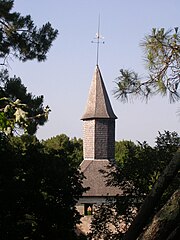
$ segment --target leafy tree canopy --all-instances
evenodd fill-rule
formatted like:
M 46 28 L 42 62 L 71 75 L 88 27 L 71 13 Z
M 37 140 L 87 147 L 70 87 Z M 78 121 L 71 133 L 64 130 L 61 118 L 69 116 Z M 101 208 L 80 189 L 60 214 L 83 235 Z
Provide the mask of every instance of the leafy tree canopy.
M 58 155 L 53 153 L 48 153 L 44 150 L 44 146 L 33 136 L 24 135 L 21 137 L 8 138 L 2 134 L 0 136 L 0 187 L 0 231 L 2 240 L 10 239 L 40 239 L 54 240 L 65 239 L 77 239 L 75 232 L 75 226 L 80 220 L 80 216 L 75 207 L 77 200 L 82 194 L 84 190 L 82 186 L 82 177 L 78 170 L 70 164 L 66 151 L 60 151 Z
M 30 134 L 35 134 L 38 125 L 42 125 L 46 122 L 49 111 L 49 107 L 43 107 L 43 96 L 36 97 L 26 91 L 26 87 L 21 83 L 21 79 L 16 77 L 10 78 L 8 74 L 8 70 L 4 68 L 8 67 L 8 59 L 14 57 L 21 61 L 33 60 L 42 61 L 46 60 L 48 52 L 59 31 L 53 29 L 50 23 L 45 24 L 39 28 L 35 25 L 30 15 L 23 16 L 18 12 L 13 12 L 14 0 L 0 0 L 0 67 L 1 65 L 0 74 L 0 130 L 10 135 L 15 129 L 19 128 Z
M 123 141 L 116 141 L 115 144 L 115 156 L 116 164 L 120 165 L 119 166 L 123 165 L 126 160 L 127 157 L 129 153 L 129 149 L 137 148 L 136 144 L 134 142 L 126 140 L 121 140 Z
M 70 139 L 67 135 L 63 134 L 62 134 L 51 138 L 44 141 L 43 140 L 43 144 L 48 152 L 55 151 L 58 153 L 60 151 L 66 151 L 66 152 L 68 155 L 72 165 L 76 166 L 77 167 L 79 166 L 83 159 L 83 144 L 82 139 L 78 139 L 74 137 L 75 138 Z
M 51 46 L 54 39 L 56 38 L 58 31 L 53 29 L 50 23 L 47 23 L 38 29 L 35 25 L 30 15 L 24 16 L 17 12 L 13 12 L 14 0 L 0 0 L 0 57 L 2 60 L 1 64 L 4 65 L 7 61 L 8 56 L 12 56 L 17 58 L 22 61 L 37 59 L 38 61 L 42 61 L 46 59 L 46 55 L 48 51 Z
M 175 132 L 164 131 L 164 133 L 160 133 L 156 139 L 156 143 L 155 147 L 151 147 L 146 142 L 135 144 L 129 141 L 124 141 L 116 143 L 116 151 L 120 151 L 120 153 L 116 152 L 116 155 L 121 157 L 115 172 L 114 170 L 107 176 L 108 184 L 121 187 L 125 195 L 117 197 L 116 201 L 108 201 L 106 205 L 100 206 L 93 217 L 92 226 L 91 225 L 92 233 L 90 236 L 96 239 L 100 239 L 103 235 L 103 239 L 123 239 L 123 234 L 124 232 L 133 220 L 137 212 L 148 194 L 164 169 L 170 162 L 180 145 L 180 136 Z M 163 206 L 166 201 L 179 186 L 180 182 L 179 173 L 171 183 L 166 191 L 164 192 L 163 196 L 156 207 L 156 211 Z M 113 225 L 116 232 L 113 232 L 112 229 L 108 229 L 109 223 Z
M 49 109 L 48 106 L 45 109 L 43 106 L 43 96 L 34 97 L 32 94 L 27 92 L 27 88 L 22 84 L 21 79 L 16 77 L 10 78 L 8 74 L 7 70 L 5 70 L 0 72 L 0 126 L 0 130 L 8 134 L 15 133 L 20 130 L 29 134 L 33 134 L 36 132 L 38 125 L 43 125 L 47 121 Z
M 139 97 L 147 100 L 151 97 L 157 94 L 161 94 L 163 97 L 169 95 L 170 102 L 177 102 L 180 98 L 180 33 L 177 27 L 166 32 L 163 28 L 159 29 L 152 29 L 152 33 L 146 37 L 141 44 L 144 50 L 146 63 L 147 62 L 148 76 L 144 78 L 140 77 L 136 72 L 122 69 L 120 71 L 120 75 L 117 79 L 114 93 L 116 97 L 123 101 L 127 101 L 131 98 Z M 179 181 L 178 174 L 180 163 L 179 139 L 171 141 L 173 139 L 173 135 L 168 135 L 166 131 L 166 136 L 161 136 L 157 142 L 157 148 L 151 153 L 151 149 L 147 148 L 154 157 L 149 158 L 156 164 L 153 160 L 154 159 L 158 160 L 161 164 L 151 168 L 149 168 L 150 175 L 147 174 L 147 179 L 151 176 L 150 183 L 156 182 L 142 205 L 140 210 L 127 231 L 123 239 L 134 240 L 141 234 L 146 225 L 158 208 L 160 200 L 164 203 L 164 197 L 170 193 L 172 199 L 177 199 L 178 193 Z M 148 232 L 149 236 L 158 239 L 162 239 L 158 233 L 166 232 L 165 226 L 169 226 L 173 224 L 167 215 L 167 211 L 163 213 L 164 207 L 159 215 L 166 216 L 164 219 L 165 225 L 157 221 L 155 227 L 152 222 L 153 228 L 151 232 Z M 145 179 L 141 179 L 140 173 L 135 171 L 135 175 L 138 180 L 132 182 L 131 186 L 135 183 L 143 183 L 147 186 Z M 174 210 L 177 214 L 178 210 L 175 201 L 170 201 Z M 147 160 L 142 170 L 142 174 L 149 164 Z M 173 225 L 179 229 L 177 226 L 179 220 L 175 219 Z M 168 239 L 175 239 L 174 231 Z M 174 151 L 173 149 L 177 150 L 174 156 L 170 154 Z M 159 175 L 163 166 L 166 169 Z M 138 188 L 137 188 L 140 193 L 142 191 Z M 153 233 L 153 229 L 158 231 L 154 232 Z M 157 219 L 157 214 L 154 219 Z M 151 169 L 154 173 L 152 174 Z

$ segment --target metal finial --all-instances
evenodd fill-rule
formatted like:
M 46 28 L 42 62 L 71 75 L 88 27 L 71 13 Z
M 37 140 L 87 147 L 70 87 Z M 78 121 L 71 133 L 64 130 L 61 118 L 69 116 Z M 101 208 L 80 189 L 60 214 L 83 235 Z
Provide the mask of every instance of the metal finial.
M 96 55 L 96 63 L 98 66 L 99 56 L 99 44 L 102 43 L 104 44 L 105 42 L 100 40 L 104 39 L 100 34 L 100 17 L 99 15 L 98 24 L 98 30 L 96 34 L 96 38 L 95 36 L 96 41 L 91 41 L 92 43 L 96 43 L 97 44 Z

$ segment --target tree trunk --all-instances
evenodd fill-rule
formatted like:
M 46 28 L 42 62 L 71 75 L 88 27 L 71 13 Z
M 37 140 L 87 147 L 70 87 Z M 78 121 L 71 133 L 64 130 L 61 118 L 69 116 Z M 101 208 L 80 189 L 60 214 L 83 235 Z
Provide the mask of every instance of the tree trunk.
M 179 226 L 180 222 L 180 189 L 178 189 L 171 197 L 169 200 L 158 213 L 154 216 L 152 221 L 151 223 L 145 231 L 138 239 L 139 240 L 145 240 L 143 239 L 150 240 L 157 240 L 176 239 L 171 237 L 170 238 L 171 233 L 174 233 L 174 230 Z
M 179 225 L 176 229 L 175 228 L 173 232 L 172 230 L 172 232 L 168 237 L 166 240 L 177 240 L 179 238 L 180 234 L 180 223 Z
M 153 188 L 149 194 L 146 198 L 139 212 L 134 220 L 126 233 L 125 232 L 124 240 L 136 240 L 140 234 L 141 234 L 149 219 L 164 191 L 168 186 L 176 175 L 178 171 L 180 168 L 180 149 L 178 149 L 173 158 L 169 164 L 160 176 Z

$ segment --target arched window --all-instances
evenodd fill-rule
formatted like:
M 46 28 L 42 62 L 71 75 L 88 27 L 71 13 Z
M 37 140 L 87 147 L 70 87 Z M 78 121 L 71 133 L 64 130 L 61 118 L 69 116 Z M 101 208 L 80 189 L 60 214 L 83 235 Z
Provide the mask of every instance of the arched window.
M 85 203 L 84 206 L 84 215 L 92 215 L 93 213 L 93 204 Z

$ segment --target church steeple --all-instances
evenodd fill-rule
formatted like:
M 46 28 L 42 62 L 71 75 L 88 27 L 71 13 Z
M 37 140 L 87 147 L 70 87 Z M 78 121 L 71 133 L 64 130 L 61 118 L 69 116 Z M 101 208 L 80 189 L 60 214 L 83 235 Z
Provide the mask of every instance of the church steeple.
M 108 159 L 106 160 L 114 159 L 115 143 L 115 119 L 117 118 L 113 111 L 102 77 L 100 70 L 97 64 L 94 74 L 90 89 L 87 103 L 85 112 L 82 117 L 83 123 L 83 143 L 84 159 L 90 159 L 95 160 Z
M 87 215 L 87 211 L 90 207 L 92 213 L 96 210 L 96 206 L 100 206 L 106 199 L 114 197 L 122 193 L 119 187 L 107 186 L 107 176 L 103 174 L 103 172 L 110 173 L 111 170 L 116 170 L 114 166 L 112 169 L 110 162 L 115 160 L 115 121 L 117 118 L 113 111 L 103 80 L 98 63 L 99 55 L 99 43 L 105 43 L 99 40 L 103 38 L 100 35 L 100 16 L 99 19 L 98 28 L 98 32 L 96 35 L 96 41 L 91 41 L 97 44 L 97 59 L 96 66 L 92 81 L 90 88 L 86 106 L 85 111 L 81 119 L 83 122 L 83 153 L 84 159 L 80 165 L 80 169 L 84 176 L 83 183 L 83 188 L 90 188 L 85 192 L 84 192 L 77 205 L 78 210 L 81 214 Z M 86 216 L 85 216 L 82 222 L 82 226 L 90 226 L 89 217 L 87 222 Z
M 102 118 L 109 119 L 115 119 L 117 118 L 113 111 L 104 83 L 102 77 L 98 64 L 96 66 L 93 78 L 90 89 L 87 103 L 85 112 L 83 116 L 82 115 L 82 120 Z

